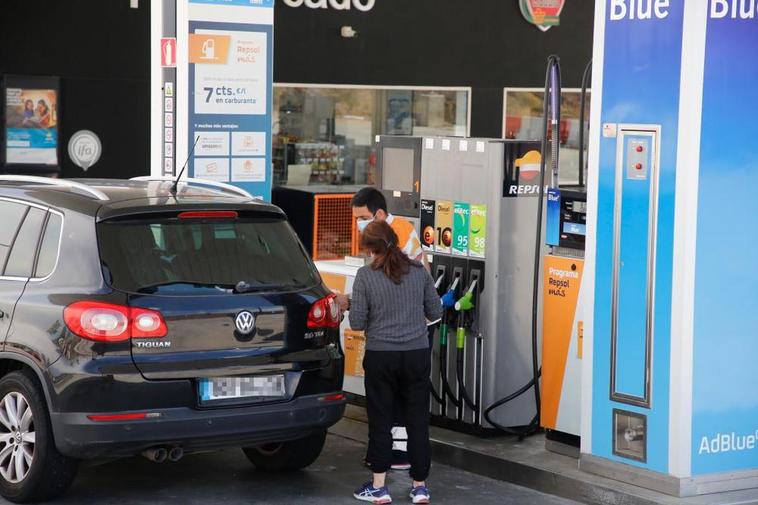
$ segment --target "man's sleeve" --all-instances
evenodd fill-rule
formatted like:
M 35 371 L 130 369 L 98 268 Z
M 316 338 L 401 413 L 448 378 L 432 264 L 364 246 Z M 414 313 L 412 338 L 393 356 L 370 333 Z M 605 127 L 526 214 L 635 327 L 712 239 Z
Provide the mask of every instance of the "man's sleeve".
M 402 251 L 411 259 L 417 261 L 422 262 L 423 258 L 423 251 L 420 240 L 415 228 L 411 228 L 408 239 Z

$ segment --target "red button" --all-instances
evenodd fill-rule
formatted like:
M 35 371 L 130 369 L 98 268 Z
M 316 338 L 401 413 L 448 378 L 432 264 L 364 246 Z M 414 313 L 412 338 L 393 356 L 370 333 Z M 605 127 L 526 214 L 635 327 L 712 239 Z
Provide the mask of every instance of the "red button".
M 639 154 L 640 153 L 644 151 L 644 148 L 641 146 L 637 146 L 636 150 Z
M 643 166 L 641 163 L 637 163 L 635 166 L 636 169 L 638 170 L 642 170 Z

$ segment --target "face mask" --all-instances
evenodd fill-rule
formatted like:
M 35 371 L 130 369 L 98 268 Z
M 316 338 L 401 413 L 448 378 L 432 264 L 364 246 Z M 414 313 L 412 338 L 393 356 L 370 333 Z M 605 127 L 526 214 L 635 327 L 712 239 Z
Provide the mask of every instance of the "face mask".
M 373 219 L 368 220 L 366 219 L 361 219 L 357 221 L 357 226 L 360 233 L 364 233 L 368 225 L 372 222 L 373 222 Z

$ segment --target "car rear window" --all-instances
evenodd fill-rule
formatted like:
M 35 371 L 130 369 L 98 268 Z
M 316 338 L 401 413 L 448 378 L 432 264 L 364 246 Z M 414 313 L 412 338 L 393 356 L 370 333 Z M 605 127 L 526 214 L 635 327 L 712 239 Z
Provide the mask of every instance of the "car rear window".
M 280 218 L 258 217 L 232 219 L 143 219 L 124 221 L 106 221 L 98 225 L 98 238 L 101 258 L 105 272 L 112 287 L 126 292 L 172 295 L 189 295 L 230 294 L 241 281 L 247 287 L 246 291 L 285 291 L 310 287 L 320 282 L 320 278 L 288 223 Z

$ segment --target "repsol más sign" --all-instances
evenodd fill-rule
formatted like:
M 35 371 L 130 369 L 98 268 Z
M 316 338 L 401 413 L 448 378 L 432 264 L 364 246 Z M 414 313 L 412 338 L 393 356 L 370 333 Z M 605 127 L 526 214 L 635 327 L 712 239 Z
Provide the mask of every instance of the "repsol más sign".
M 290 7 L 298 7 L 305 6 L 314 9 L 326 9 L 331 8 L 337 10 L 349 10 L 353 8 L 362 11 L 367 12 L 373 9 L 376 0 L 282 0 L 284 4 Z

